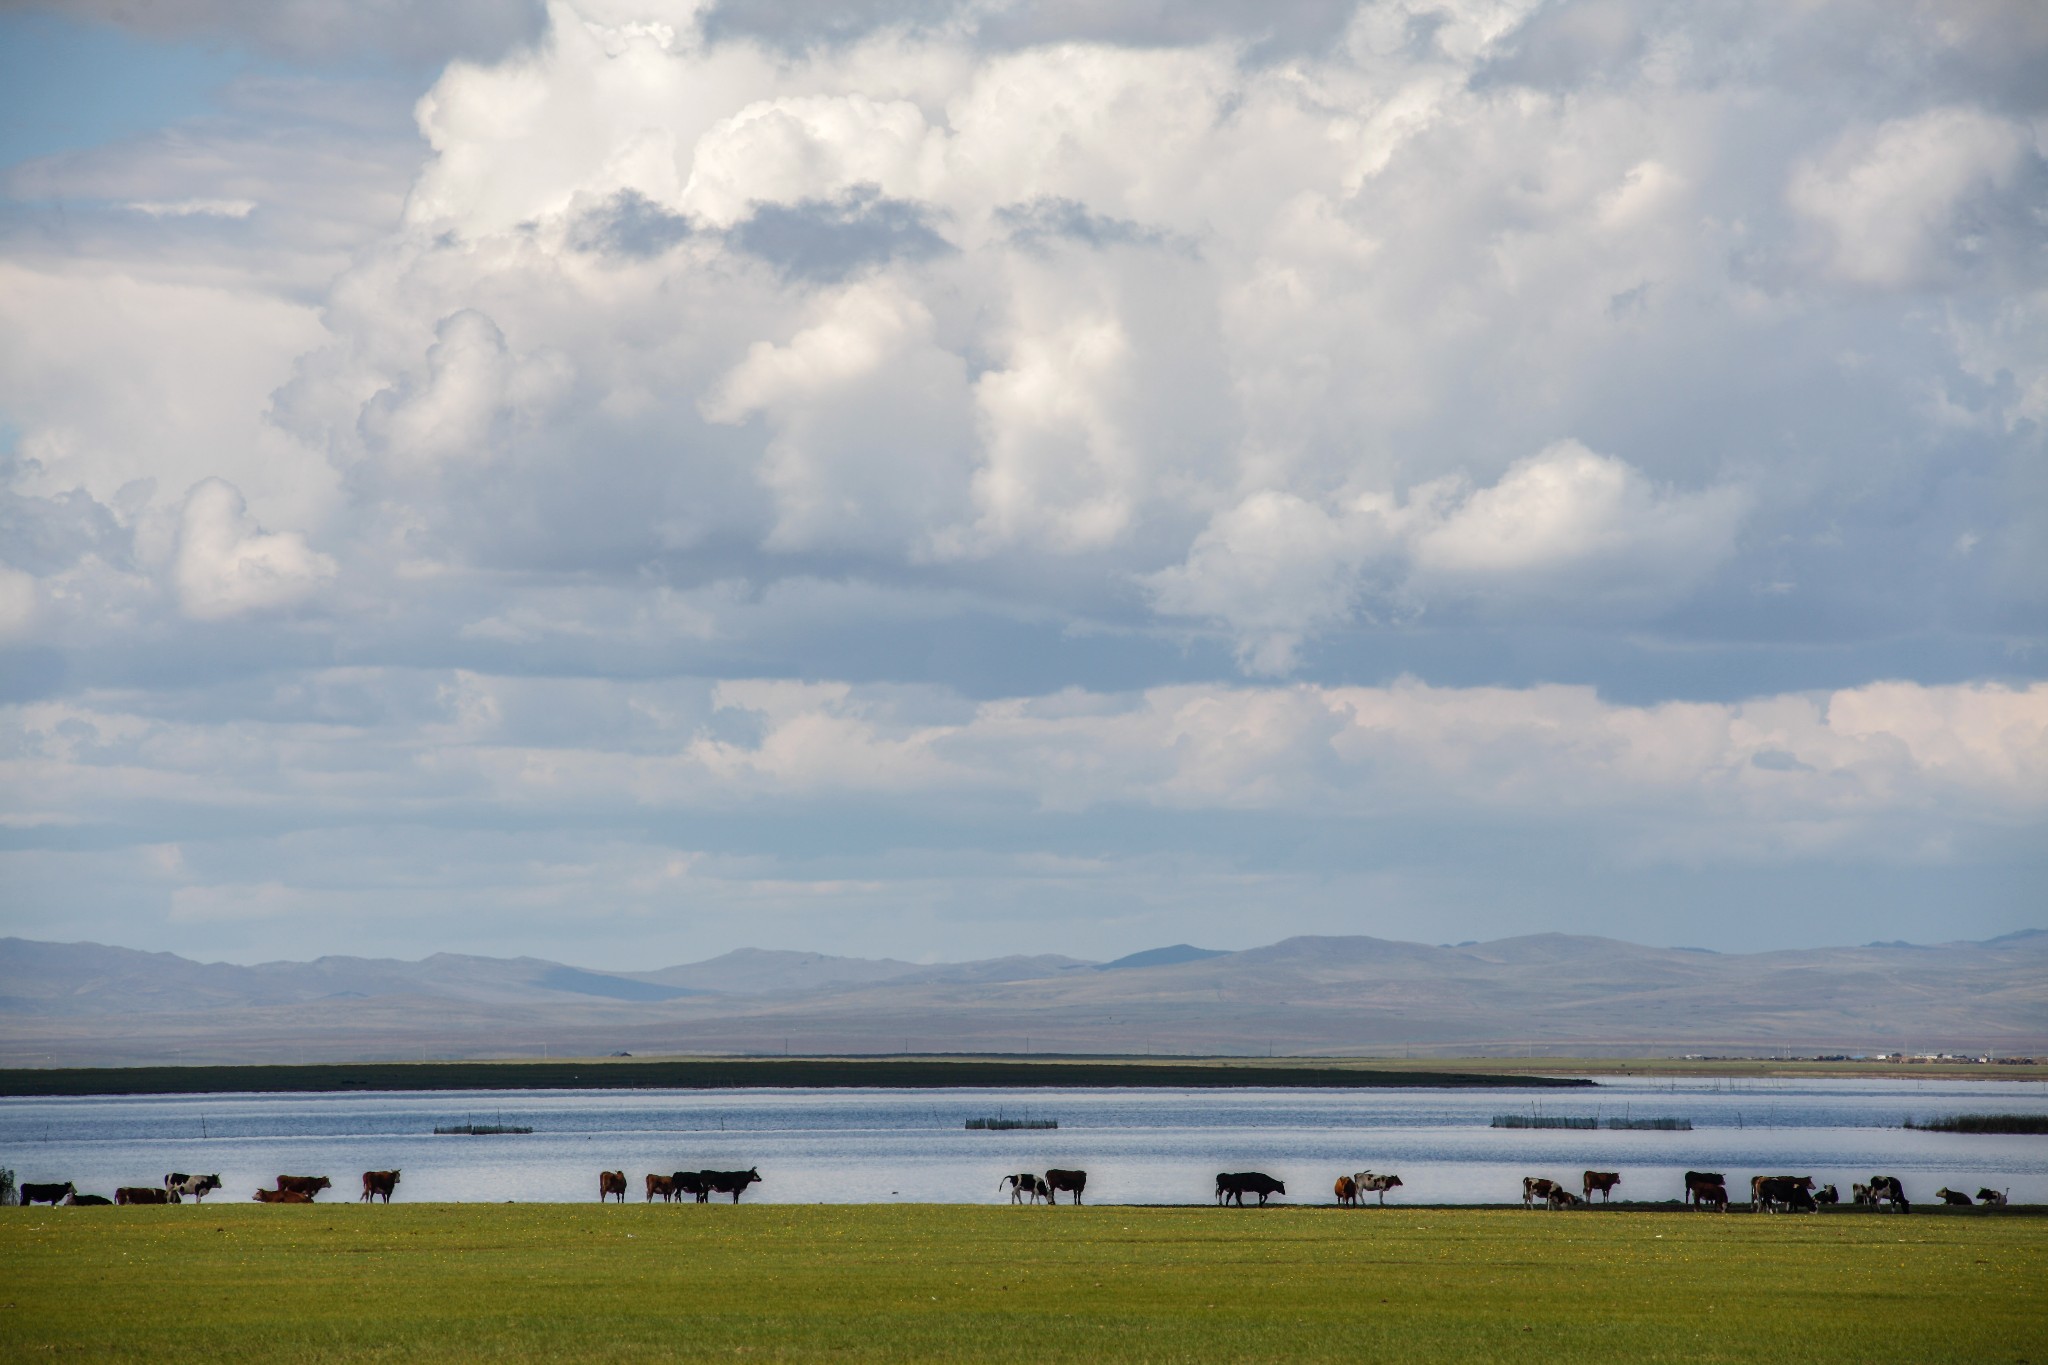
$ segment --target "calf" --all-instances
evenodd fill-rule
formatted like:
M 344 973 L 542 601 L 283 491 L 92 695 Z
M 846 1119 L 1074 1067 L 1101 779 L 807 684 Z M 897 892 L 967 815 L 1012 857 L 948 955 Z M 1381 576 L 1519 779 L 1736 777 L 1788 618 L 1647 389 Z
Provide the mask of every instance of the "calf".
M 676 1195 L 674 1177 L 649 1173 L 645 1178 L 646 1202 L 651 1203 L 654 1198 L 658 1196 L 666 1203 L 672 1202 Z
M 359 1202 L 372 1202 L 374 1198 L 380 1196 L 388 1206 L 401 1174 L 399 1170 L 388 1171 L 367 1171 L 362 1174 L 363 1190 Z
M 153 1187 L 121 1187 L 116 1190 L 115 1203 L 121 1205 L 160 1205 L 181 1202 L 176 1192 Z
M 607 1198 L 614 1197 L 622 1204 L 626 1193 L 626 1179 L 623 1171 L 606 1171 L 600 1173 L 600 1202 L 604 1202 Z
M 279 1175 L 276 1182 L 277 1188 L 282 1191 L 291 1191 L 305 1194 L 309 1202 L 315 1198 L 320 1190 L 331 1188 L 330 1178 L 323 1176 L 301 1176 Z
M 1335 1196 L 1340 1207 L 1347 1206 L 1356 1207 L 1358 1200 L 1358 1187 L 1356 1179 L 1350 1176 L 1339 1176 L 1334 1185 Z
M 1087 1172 L 1079 1170 L 1050 1169 L 1045 1172 L 1044 1181 L 1049 1202 L 1057 1204 L 1057 1194 L 1062 1191 L 1070 1192 L 1073 1196 L 1073 1204 L 1080 1205 L 1087 1181 Z
M 1722 1198 L 1717 1201 L 1725 1207 L 1725 1177 L 1722 1173 L 1687 1171 L 1684 1177 L 1687 1203 L 1693 1203 L 1697 1201 L 1698 1192 L 1709 1187 L 1718 1188 L 1723 1191 Z
M 274 1190 L 257 1190 L 253 1196 L 254 1201 L 269 1204 L 310 1204 L 314 1202 L 314 1196 L 303 1191 L 279 1188 Z
M 1973 1201 L 1967 1193 L 1953 1190 L 1944 1187 L 1936 1191 L 1936 1197 L 1942 1200 L 1946 1205 L 1955 1206 L 1973 1206 Z
M 1552 1210 L 1573 1208 L 1582 1206 L 1585 1201 L 1579 1196 L 1573 1194 L 1561 1185 L 1554 1184 L 1546 1199 L 1547 1207 Z
M 221 1188 L 222 1182 L 218 1174 L 191 1176 L 183 1173 L 170 1173 L 165 1176 L 165 1188 L 192 1199 L 196 1202 L 203 1202 L 204 1195 Z
M 1403 1182 L 1398 1175 L 1376 1175 L 1369 1172 L 1362 1172 L 1353 1177 L 1361 1193 L 1374 1193 L 1378 1195 L 1379 1205 L 1384 1208 L 1385 1191 L 1402 1186 Z
M 74 1194 L 65 1201 L 66 1205 L 83 1206 L 107 1206 L 113 1202 L 106 1197 L 93 1194 Z
M 1978 1201 L 1984 1205 L 1994 1207 L 2005 1207 L 2008 1202 L 2008 1196 L 2003 1192 L 1981 1187 L 1977 1194 Z
M 1611 1202 L 1611 1191 L 1621 1180 L 1619 1173 L 1584 1171 L 1582 1189 L 1584 1198 L 1589 1200 L 1596 1191 L 1602 1195 L 1604 1202 Z
M 1866 1183 L 1852 1182 L 1852 1203 L 1858 1206 L 1865 1206 L 1873 1203 L 1870 1188 Z
M 745 1171 L 704 1171 L 700 1173 L 705 1187 L 699 1202 L 707 1201 L 710 1193 L 730 1193 L 734 1205 L 739 1202 L 741 1193 L 751 1184 L 760 1182 L 762 1178 L 756 1168 Z
M 1812 1197 L 1817 1204 L 1833 1206 L 1839 1204 L 1839 1194 L 1836 1186 L 1832 1183 L 1822 1187 L 1814 1193 Z
M 1218 1203 L 1234 1202 L 1242 1208 L 1246 1193 L 1256 1194 L 1259 1206 L 1265 1206 L 1271 1194 L 1286 1194 L 1285 1184 L 1261 1172 L 1242 1172 L 1238 1173 L 1219 1173 L 1216 1178 L 1216 1197 Z
M 1689 1192 L 1694 1195 L 1694 1205 L 1696 1209 L 1717 1209 L 1722 1212 L 1727 1212 L 1729 1203 L 1725 1186 L 1716 1184 L 1704 1184 Z
M 70 1182 L 57 1183 L 24 1183 L 19 1186 L 19 1203 L 23 1206 L 39 1203 L 45 1203 L 55 1206 L 75 1194 L 75 1186 Z

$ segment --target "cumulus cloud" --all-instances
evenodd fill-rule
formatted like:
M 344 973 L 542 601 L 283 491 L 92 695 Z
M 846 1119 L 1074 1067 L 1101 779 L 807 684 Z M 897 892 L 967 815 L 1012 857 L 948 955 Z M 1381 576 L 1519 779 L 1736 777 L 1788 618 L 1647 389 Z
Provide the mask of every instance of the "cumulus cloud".
M 1657 489 L 1632 465 L 1568 439 L 1515 463 L 1492 485 L 1471 491 L 1455 480 L 1426 484 L 1398 500 L 1383 494 L 1366 494 L 1324 505 L 1278 490 L 1262 490 L 1214 517 L 1195 540 L 1184 563 L 1153 575 L 1147 583 L 1162 611 L 1217 620 L 1238 635 L 1240 657 L 1253 672 L 1284 673 L 1294 669 L 1304 637 L 1342 627 L 1368 606 L 1383 615 L 1426 610 L 1431 602 L 1474 598 L 1521 610 L 1534 606 L 1564 616 L 1630 616 L 1667 605 L 1731 555 L 1747 496 L 1727 487 L 1691 493 Z
M 222 479 L 209 479 L 194 487 L 184 502 L 173 574 L 184 614 L 196 620 L 217 620 L 300 602 L 336 576 L 336 560 L 311 549 L 299 532 L 265 533 L 248 514 L 241 492 Z
M 1251 876 L 1217 847 L 1322 816 L 1450 840 L 1468 811 L 1542 848 L 1569 811 L 1634 850 L 1732 865 L 1758 848 L 1811 869 L 1844 848 L 1938 861 L 2034 818 L 2043 526 L 2037 445 L 2048 402 L 2040 200 L 2047 30 L 2037 5 L 1447 3 L 1220 5 L 596 0 L 377 7 L 181 0 L 108 17 L 166 37 L 213 33 L 316 69 L 251 71 L 200 120 L 10 168 L 0 240 L 0 619 L 11 694 L 100 708 L 52 723 L 108 759 L 49 758 L 29 821 L 102 819 L 66 783 L 179 804 L 209 787 L 202 760 L 291 746 L 319 775 L 237 790 L 314 828 L 337 865 L 362 861 L 328 809 L 476 813 L 479 791 L 523 805 L 535 829 L 725 803 L 771 814 L 813 800 L 831 821 L 687 852 L 693 885 L 869 886 L 860 907 L 988 898 L 962 865 L 1079 867 L 1098 854 L 1066 833 L 1000 857 L 988 825 L 900 864 L 810 866 L 812 840 L 861 843 L 881 807 L 938 827 L 970 810 L 1108 822 L 1120 898 L 1180 899 L 1165 863 Z M 563 832 L 551 865 L 617 870 L 623 903 L 649 907 L 675 849 L 596 847 Z M 192 875 L 254 907 L 289 877 L 269 851 Z M 378 683 L 305 669 L 299 649 L 363 661 Z M 478 834 L 467 876 L 506 852 Z M 365 77 L 364 51 L 403 59 Z
M 1963 257 L 1982 246 L 1980 225 L 1958 223 L 1974 195 L 1995 196 L 2012 188 L 2023 164 L 2040 165 L 2041 152 L 2026 127 L 1971 107 L 1949 107 L 1888 121 L 1873 129 L 1853 129 L 1817 158 L 1798 167 L 1787 191 L 1790 204 L 1824 233 L 1830 268 L 1845 280 L 1894 287 L 1932 282 L 1964 264 Z

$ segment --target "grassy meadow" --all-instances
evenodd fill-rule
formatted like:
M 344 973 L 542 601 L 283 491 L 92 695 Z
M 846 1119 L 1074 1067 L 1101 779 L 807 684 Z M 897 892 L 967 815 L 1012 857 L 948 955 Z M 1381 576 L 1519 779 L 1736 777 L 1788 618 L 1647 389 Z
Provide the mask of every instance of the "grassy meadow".
M 834 1359 L 857 1360 L 1458 1360 L 2048 1362 L 2048 1220 L 2026 1214 L 1753 1216 L 1655 1212 L 1546 1213 L 1442 1208 L 1276 1209 L 905 1206 L 432 1205 L 268 1207 L 214 1203 L 200 1207 L 0 1209 L 0 1358 L 176 1361 Z

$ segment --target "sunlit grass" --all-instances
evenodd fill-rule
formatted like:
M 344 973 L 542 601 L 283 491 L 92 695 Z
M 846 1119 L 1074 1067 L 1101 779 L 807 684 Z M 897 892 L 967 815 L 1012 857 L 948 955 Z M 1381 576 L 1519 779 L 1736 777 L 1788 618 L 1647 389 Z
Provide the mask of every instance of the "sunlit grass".
M 2048 1223 L 2034 1217 L 1763 1217 L 1666 1213 L 1555 1214 L 1439 1209 L 1259 1210 L 913 1206 L 395 1206 L 0 1209 L 0 1358 L 177 1360 L 837 1358 L 890 1360 L 1343 1359 L 2048 1361 Z

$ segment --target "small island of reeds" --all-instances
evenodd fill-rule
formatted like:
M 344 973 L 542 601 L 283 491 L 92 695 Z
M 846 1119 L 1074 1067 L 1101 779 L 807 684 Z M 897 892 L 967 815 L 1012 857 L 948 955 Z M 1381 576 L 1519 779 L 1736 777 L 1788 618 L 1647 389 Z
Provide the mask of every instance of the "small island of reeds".
M 435 1135 L 477 1135 L 530 1134 L 535 1130 L 529 1126 L 498 1124 L 471 1124 L 437 1126 L 434 1130 Z
M 999 1117 L 968 1118 L 965 1124 L 966 1130 L 989 1131 L 1036 1130 L 1050 1130 L 1059 1128 L 1058 1119 L 1015 1119 Z
M 1903 1127 L 1924 1131 L 1985 1134 L 2048 1134 L 2048 1115 L 2034 1114 L 1965 1114 L 1937 1118 L 1921 1123 L 1908 1118 Z
M 1580 1117 L 1517 1115 L 1495 1115 L 1490 1126 L 1499 1129 L 1540 1129 L 1662 1131 L 1692 1131 L 1690 1119 L 1678 1118 Z

